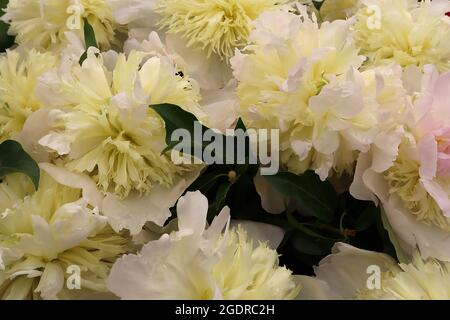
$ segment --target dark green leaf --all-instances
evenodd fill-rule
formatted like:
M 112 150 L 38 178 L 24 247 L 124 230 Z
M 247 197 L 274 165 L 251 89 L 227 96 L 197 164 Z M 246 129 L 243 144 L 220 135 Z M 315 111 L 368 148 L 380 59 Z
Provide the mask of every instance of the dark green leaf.
M 254 156 L 250 147 L 250 141 L 249 137 L 246 137 L 246 151 L 247 151 L 245 164 L 240 164 L 236 165 L 236 171 L 239 176 L 246 174 L 251 175 L 249 176 L 253 177 L 257 174 L 259 167 L 255 162 L 256 157 Z M 242 130 L 247 133 L 247 129 L 244 123 L 240 117 L 235 128 L 235 130 Z
M 294 247 L 297 251 L 311 255 L 324 255 L 330 253 L 332 247 L 334 242 L 329 240 L 313 237 L 304 233 L 298 231 L 293 234 L 292 241 Z
M 338 195 L 330 183 L 321 181 L 317 175 L 313 171 L 309 171 L 300 176 L 286 172 L 281 172 L 272 176 L 264 176 L 270 184 L 274 186 L 277 190 L 286 196 L 292 197 L 298 199 L 300 203 L 302 212 L 305 215 L 315 217 L 323 221 L 328 222 L 332 222 L 338 203 Z
M 236 129 L 240 129 L 244 131 L 247 131 L 246 127 L 242 119 L 240 118 L 239 118 L 236 125 L 235 129 L 238 130 Z
M 2 178 L 6 175 L 19 172 L 28 175 L 32 180 L 37 190 L 39 184 L 40 174 L 40 170 L 36 162 L 24 151 L 22 147 L 18 142 L 11 140 L 7 140 L 0 144 L 0 178 Z
M 82 64 L 83 62 L 87 57 L 87 52 L 88 48 L 93 47 L 98 48 L 98 45 L 96 39 L 94 30 L 92 26 L 91 26 L 86 18 L 83 19 L 84 23 L 84 35 L 86 50 L 81 57 L 79 63 Z
M 222 172 L 214 172 L 206 174 L 205 174 L 201 176 L 195 181 L 194 181 L 188 189 L 190 191 L 194 191 L 198 190 L 205 194 L 215 185 L 220 178 L 228 177 L 227 176 L 227 174 Z
M 313 0 L 313 4 L 316 9 L 319 10 L 320 10 L 325 1 L 326 0 Z
M 191 145 L 192 149 L 191 150 L 194 155 L 196 150 L 202 152 L 205 146 L 205 144 L 201 141 L 196 141 L 195 136 L 194 130 L 195 126 L 194 125 L 198 120 L 194 115 L 184 110 L 180 107 L 172 104 L 158 104 L 149 106 L 152 108 L 161 116 L 165 123 L 166 131 L 166 143 L 168 147 L 162 152 L 168 151 L 174 148 L 178 143 L 178 141 L 171 141 L 172 133 L 177 129 L 186 129 L 190 134 L 192 138 Z M 202 125 L 202 132 L 208 129 Z
M 14 44 L 14 37 L 8 35 L 9 24 L 6 23 L 2 21 L 0 21 L 0 52 L 4 52 Z M 8 5 L 9 0 L 0 0 L 0 8 L 3 9 Z M 4 15 L 4 11 L 0 9 L 0 17 Z
M 375 223 L 376 223 L 377 215 L 380 215 L 380 209 L 377 207 L 372 203 L 370 203 L 363 212 L 358 218 L 355 224 L 355 229 L 358 231 L 362 231 L 366 230 L 370 227 Z
M 227 182 L 222 184 L 221 184 L 218 189 L 216 195 L 216 200 L 214 204 L 215 206 L 215 212 L 217 213 L 225 206 L 225 202 L 229 191 L 231 187 L 231 183 Z

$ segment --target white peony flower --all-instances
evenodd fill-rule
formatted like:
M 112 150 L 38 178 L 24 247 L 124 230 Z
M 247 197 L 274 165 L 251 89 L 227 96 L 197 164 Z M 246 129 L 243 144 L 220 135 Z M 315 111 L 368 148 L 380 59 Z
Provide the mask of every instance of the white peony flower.
M 420 71 L 409 69 L 405 73 L 409 80 L 404 84 L 408 90 L 421 90 L 410 92 L 413 102 L 411 117 L 407 124 L 407 132 L 401 135 L 400 146 L 396 148 L 395 161 L 386 167 L 377 166 L 377 160 L 386 156 L 377 149 L 363 155 L 359 158 L 354 182 L 351 188 L 352 194 L 359 199 L 376 200 L 371 193 L 372 192 L 380 199 L 390 224 L 403 249 L 410 255 L 417 246 L 425 259 L 431 256 L 444 261 L 450 261 L 449 218 L 450 202 L 449 197 L 450 187 L 448 175 L 447 134 L 447 124 L 449 120 L 448 108 L 450 87 L 450 73 L 440 75 L 433 66 L 426 66 L 424 75 L 420 77 Z M 419 83 L 415 85 L 413 79 L 419 75 Z
M 128 27 L 130 40 L 140 42 L 149 40 L 147 35 L 153 31 L 158 31 L 161 37 L 167 45 L 171 53 L 177 53 L 186 63 L 188 73 L 199 82 L 202 89 L 209 90 L 223 89 L 228 83 L 232 77 L 228 59 L 233 55 L 235 48 L 243 48 L 247 43 L 253 21 L 263 12 L 276 9 L 289 0 L 232 0 L 228 1 L 216 0 L 150 0 L 134 0 L 130 3 L 119 0 L 107 0 L 113 9 L 113 15 L 118 22 Z
M 350 22 L 339 20 L 332 22 L 324 22 L 320 27 L 314 19 L 308 18 L 304 7 L 299 7 L 301 16 L 281 10 L 263 13 L 255 24 L 255 28 L 250 37 L 251 43 L 244 51 L 238 52 L 231 61 L 235 76 L 239 83 L 237 94 L 240 101 L 240 114 L 248 128 L 272 128 L 280 130 L 281 163 L 291 172 L 300 173 L 312 168 L 323 179 L 334 173 L 341 174 L 345 172 L 352 173 L 354 164 L 359 152 L 366 152 L 380 133 L 379 127 L 388 113 L 392 111 L 390 105 L 383 106 L 382 90 L 385 84 L 389 85 L 389 79 L 385 79 L 382 72 L 373 72 L 361 73 L 357 70 L 365 59 L 358 55 L 358 50 L 351 39 Z
M 69 40 L 66 36 L 67 31 L 73 33 L 80 39 L 84 39 L 84 19 L 86 19 L 92 27 L 95 33 L 96 39 L 101 48 L 108 49 L 115 40 L 115 36 L 117 25 L 113 19 L 111 9 L 105 0 L 10 0 L 6 8 L 2 20 L 10 24 L 9 34 L 14 35 L 17 43 L 28 48 L 34 48 L 42 50 L 62 50 Z
M 34 92 L 38 77 L 57 66 L 58 61 L 57 57 L 51 53 L 39 53 L 34 50 L 22 55 L 17 51 L 10 51 L 8 50 L 4 56 L 0 57 L 0 142 L 8 139 L 15 138 L 21 131 L 25 122 L 32 112 L 36 111 L 44 106 L 37 98 Z
M 107 218 L 98 214 L 97 209 L 90 207 L 84 199 L 80 198 L 80 190 L 60 185 L 47 174 L 42 172 L 39 188 L 36 192 L 30 179 L 22 174 L 8 175 L 0 185 L 0 298 L 5 299 L 51 299 L 70 295 L 65 282 L 70 274 L 67 270 L 72 266 L 79 267 L 81 279 L 81 290 L 86 291 L 107 291 L 104 282 L 115 259 L 126 250 L 128 240 L 123 235 L 117 234 L 107 225 Z
M 194 54 L 191 50 L 185 48 L 171 37 L 166 38 L 168 44 L 164 44 L 156 32 L 151 32 L 147 39 L 140 41 L 132 37 L 124 43 L 124 52 L 129 53 L 134 50 L 148 53 L 153 56 L 157 56 L 164 59 L 169 58 L 174 61 L 183 74 L 192 78 L 199 84 L 200 88 L 201 100 L 199 101 L 202 110 L 205 114 L 204 124 L 208 127 L 216 129 L 222 132 L 229 128 L 234 127 L 237 117 L 237 100 L 235 94 L 236 84 L 234 80 L 231 80 L 225 85 L 227 71 L 223 72 L 223 69 L 217 64 L 209 64 L 204 58 L 204 53 L 200 51 Z M 188 56 L 188 60 L 184 59 Z
M 206 229 L 206 219 L 208 208 L 208 201 L 198 190 L 179 199 L 177 208 L 178 218 L 178 231 L 163 235 L 157 240 L 148 242 L 137 255 L 125 255 L 113 267 L 108 282 L 108 288 L 122 299 L 291 299 L 296 297 L 299 287 L 294 283 L 290 271 L 283 267 L 278 267 L 278 254 L 264 243 L 255 243 L 249 239 L 245 230 L 240 226 L 229 230 L 229 211 L 226 207 L 214 220 L 210 226 Z
M 315 270 L 316 277 L 312 278 L 302 276 L 298 278 L 304 287 L 300 294 L 300 299 L 351 299 L 364 300 L 368 299 L 397 300 L 448 300 L 450 296 L 450 264 L 433 259 L 423 260 L 418 253 L 414 255 L 412 262 L 399 264 L 388 255 L 359 249 L 343 243 L 337 243 L 333 249 L 333 253 L 322 260 Z
M 450 18 L 444 14 L 450 11 L 450 3 L 446 0 L 423 1 L 409 0 L 392 1 L 388 0 L 361 0 L 363 5 L 355 15 L 356 22 L 353 27 L 354 35 L 357 46 L 361 49 L 360 53 L 369 58 L 366 66 L 390 64 L 394 62 L 404 67 L 409 66 L 423 66 L 427 64 L 434 64 L 440 71 L 448 71 L 450 67 L 450 47 L 448 43 L 450 36 Z
M 199 173 L 199 167 L 191 165 L 175 165 L 168 154 L 161 154 L 165 146 L 165 124 L 158 114 L 148 105 L 160 103 L 170 103 L 178 105 L 195 114 L 202 120 L 204 116 L 198 105 L 199 96 L 194 82 L 184 75 L 179 75 L 175 65 L 167 58 L 152 57 L 145 53 L 133 51 L 127 56 L 111 52 L 97 58 L 91 49 L 82 66 L 74 65 L 65 73 L 50 73 L 41 77 L 37 92 L 41 100 L 56 109 L 52 111 L 53 124 L 50 132 L 39 140 L 40 144 L 55 152 L 62 160 L 63 169 L 55 170 L 55 179 L 64 184 L 70 184 L 72 179 L 77 179 L 84 175 L 88 175 L 93 179 L 105 196 L 103 203 L 95 205 L 101 206 L 104 214 L 110 216 L 110 223 L 116 231 L 126 227 L 135 235 L 148 220 L 162 225 L 170 215 L 169 208 L 175 204 L 176 200 Z M 91 87 L 95 83 L 95 90 Z

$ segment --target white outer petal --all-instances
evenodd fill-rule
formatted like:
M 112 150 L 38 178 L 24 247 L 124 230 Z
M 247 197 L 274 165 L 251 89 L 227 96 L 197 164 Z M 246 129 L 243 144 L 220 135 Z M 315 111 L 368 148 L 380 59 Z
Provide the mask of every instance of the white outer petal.
M 138 234 L 147 221 L 153 222 L 158 225 L 162 226 L 170 216 L 171 214 L 169 209 L 174 206 L 177 201 L 183 193 L 198 176 L 201 170 L 196 170 L 183 177 L 179 178 L 177 182 L 169 189 L 159 186 L 154 187 L 148 196 L 141 196 L 136 193 L 132 193 L 124 200 L 119 199 L 115 194 L 108 193 L 104 199 L 102 205 L 102 213 L 107 216 L 111 227 L 117 232 L 123 229 L 129 229 L 132 235 Z
M 52 262 L 46 264 L 44 271 L 41 276 L 39 283 L 35 291 L 40 292 L 43 299 L 55 299 L 57 294 L 63 289 L 64 283 L 64 272 L 60 265 Z
M 62 167 L 56 166 L 52 164 L 46 163 L 40 163 L 39 165 L 41 169 L 48 173 L 49 175 L 59 183 L 70 187 L 78 189 L 82 189 L 83 197 L 89 204 L 102 210 L 102 206 L 103 196 L 97 187 L 94 181 L 88 176 L 84 174 L 79 174 L 73 173 L 66 169 Z
M 332 250 L 332 254 L 324 258 L 315 269 L 315 273 L 318 279 L 326 282 L 334 294 L 345 299 L 351 299 L 357 291 L 366 287 L 369 274 L 367 272 L 368 267 L 374 265 L 379 267 L 382 272 L 397 265 L 394 259 L 385 254 L 363 250 L 356 248 L 344 243 L 336 243 Z
M 337 294 L 332 291 L 330 287 L 326 282 L 314 277 L 311 277 L 299 275 L 295 275 L 294 277 L 297 284 L 301 285 L 301 290 L 299 294 L 295 300 L 341 300 L 344 298 Z
M 184 233 L 201 235 L 205 231 L 207 214 L 209 205 L 208 204 L 208 199 L 199 191 L 194 192 L 189 192 L 178 200 L 177 208 L 177 212 L 179 231 Z

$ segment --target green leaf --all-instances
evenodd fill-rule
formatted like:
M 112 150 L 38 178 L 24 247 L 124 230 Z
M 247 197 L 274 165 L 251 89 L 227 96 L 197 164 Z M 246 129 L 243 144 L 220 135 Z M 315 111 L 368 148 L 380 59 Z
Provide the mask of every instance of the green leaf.
M 360 232 L 366 230 L 374 224 L 376 223 L 377 215 L 380 215 L 380 209 L 377 207 L 372 203 L 370 203 L 356 221 L 355 225 L 355 229 Z
M 94 30 L 92 26 L 91 26 L 86 18 L 83 19 L 84 23 L 84 34 L 86 50 L 81 57 L 79 63 L 82 64 L 87 57 L 87 52 L 88 48 L 93 47 L 98 48 L 98 45 L 96 39 Z
M 84 18 L 84 35 L 86 47 L 87 50 L 89 47 L 93 47 L 98 48 L 98 45 L 96 39 L 95 33 L 93 27 L 91 26 L 86 18 Z
M 331 248 L 335 242 L 329 240 L 315 237 L 309 235 L 299 231 L 296 231 L 292 237 L 292 243 L 295 249 L 300 252 L 311 255 L 323 255 L 331 253 Z
M 149 106 L 152 108 L 161 116 L 165 123 L 166 131 L 166 143 L 168 147 L 163 151 L 163 153 L 172 149 L 178 144 L 178 141 L 172 141 L 171 138 L 173 132 L 177 129 L 185 129 L 191 134 L 192 140 L 192 150 L 195 155 L 195 149 L 199 149 L 202 151 L 205 146 L 202 141 L 200 145 L 194 138 L 194 123 L 199 120 L 192 114 L 184 110 L 180 107 L 176 105 L 166 103 Z M 208 129 L 202 125 L 202 132 Z
M 265 179 L 280 192 L 286 196 L 295 198 L 300 201 L 301 211 L 304 215 L 315 217 L 325 222 L 330 222 L 334 219 L 334 215 L 338 204 L 338 195 L 330 183 L 321 181 L 317 175 L 313 171 L 309 171 L 300 176 L 287 172 L 281 172 L 272 176 L 264 176 Z
M 9 24 L 6 23 L 2 21 L 0 21 L 0 52 L 4 52 L 14 44 L 15 37 L 8 35 Z M 5 9 L 8 4 L 9 0 L 0 0 L 0 9 L 4 9 Z M 0 10 L 0 17 L 4 15 L 4 11 Z
M 325 1 L 326 0 L 314 0 L 312 1 L 314 6 L 317 10 L 320 10 Z
M 40 176 L 40 171 L 39 167 L 35 161 L 24 151 L 22 147 L 18 142 L 11 140 L 7 140 L 0 144 L 0 179 L 9 174 L 18 172 L 26 174 L 32 179 L 36 189 L 38 188 Z
M 255 177 L 257 173 L 259 168 L 259 165 L 255 164 L 256 161 L 252 162 L 252 164 L 250 164 L 250 159 L 256 159 L 256 158 L 253 154 L 250 145 L 250 138 L 246 136 L 246 148 L 247 152 L 245 162 L 247 163 L 243 164 L 240 164 L 236 165 L 236 171 L 239 176 L 241 176 L 248 173 L 251 177 Z M 235 128 L 235 130 L 242 130 L 247 133 L 247 129 L 244 123 L 241 118 L 239 118 Z
M 211 173 L 205 174 L 201 176 L 189 186 L 188 190 L 190 191 L 194 191 L 198 190 L 205 194 L 215 185 L 220 178 L 228 177 L 227 176 L 227 174 L 222 172 L 213 172 Z
M 215 212 L 218 213 L 225 206 L 225 202 L 229 191 L 232 185 L 231 183 L 227 182 L 222 184 L 221 184 L 218 189 L 216 195 L 216 200 L 214 204 L 215 206 Z

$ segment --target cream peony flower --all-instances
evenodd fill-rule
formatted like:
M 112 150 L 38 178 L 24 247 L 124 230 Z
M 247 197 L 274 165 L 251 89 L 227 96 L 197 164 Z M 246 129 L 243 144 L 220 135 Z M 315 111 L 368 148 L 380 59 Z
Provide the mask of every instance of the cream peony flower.
M 190 54 L 188 61 L 185 60 L 186 55 L 179 54 L 186 51 L 177 43 L 174 43 L 169 36 L 167 44 L 163 43 L 159 36 L 156 32 L 151 32 L 146 40 L 140 41 L 132 37 L 124 43 L 124 53 L 131 53 L 133 50 L 145 52 L 157 57 L 172 59 L 181 70 L 183 74 L 192 78 L 199 83 L 201 96 L 200 105 L 205 114 L 204 124 L 209 128 L 213 128 L 225 133 L 226 129 L 234 127 L 237 120 L 237 100 L 235 95 L 236 81 L 232 80 L 225 85 L 225 78 L 223 73 L 220 69 L 205 65 L 204 53 L 200 52 L 196 57 Z
M 370 153 L 362 155 L 358 161 L 355 178 L 351 191 L 354 196 L 360 199 L 375 200 L 371 193 L 372 192 L 380 199 L 390 224 L 403 249 L 409 255 L 418 246 L 423 258 L 434 257 L 444 261 L 450 261 L 449 251 L 450 247 L 449 227 L 450 201 L 449 196 L 450 188 L 448 156 L 448 133 L 447 124 L 449 120 L 448 106 L 450 87 L 450 73 L 440 75 L 433 66 L 426 66 L 423 77 L 419 69 L 410 69 L 405 72 L 408 81 L 404 84 L 409 90 L 413 102 L 411 118 L 407 124 L 407 132 L 402 135 L 401 143 L 397 150 L 395 161 L 387 167 L 376 167 L 374 158 L 378 159 L 384 156 L 374 149 Z M 414 86 L 414 78 L 418 78 L 420 82 Z
M 255 29 L 250 36 L 251 44 L 231 60 L 235 76 L 239 82 L 237 94 L 240 101 L 240 113 L 248 128 L 269 128 L 280 129 L 281 162 L 289 171 L 300 173 L 313 168 L 323 180 L 333 173 L 351 172 L 358 153 L 366 151 L 377 135 L 379 123 L 384 112 L 377 101 L 377 86 L 373 86 L 369 75 L 364 75 L 357 71 L 364 59 L 359 54 L 349 34 L 350 23 L 345 21 L 324 22 L 320 27 L 314 19 L 308 18 L 304 7 L 299 7 L 301 17 L 282 10 L 264 13 L 255 23 Z
M 107 291 L 104 282 L 115 259 L 126 250 L 128 240 L 124 236 L 114 233 L 107 223 L 107 218 L 98 214 L 97 209 L 88 206 L 85 200 L 80 197 L 80 190 L 60 185 L 43 171 L 38 191 L 34 191 L 33 185 L 29 178 L 21 174 L 8 175 L 0 185 L 0 299 L 51 299 L 71 294 L 65 283 L 70 274 L 68 268 L 73 266 L 81 270 L 81 290 L 86 291 Z
M 40 144 L 55 152 L 62 158 L 64 167 L 74 174 L 89 175 L 97 184 L 99 189 L 106 195 L 103 212 L 110 217 L 110 221 L 115 229 L 128 228 L 134 233 L 138 233 L 146 221 L 151 220 L 162 225 L 170 215 L 169 209 L 181 194 L 198 172 L 198 166 L 188 165 L 174 165 L 169 154 L 160 154 L 166 146 L 165 139 L 165 123 L 149 105 L 160 103 L 170 103 L 178 105 L 195 114 L 201 120 L 204 116 L 198 105 L 199 96 L 194 81 L 187 76 L 180 75 L 176 67 L 170 59 L 162 57 L 153 57 L 146 53 L 133 51 L 128 56 L 111 52 L 97 58 L 91 49 L 82 66 L 76 64 L 66 73 L 50 73 L 42 77 L 37 91 L 41 99 L 57 109 L 52 111 L 52 131 L 40 139 Z M 60 183 L 70 183 L 69 173 L 65 179 L 63 173 L 57 172 Z M 166 189 L 168 197 L 161 194 Z M 126 217 L 136 216 L 134 220 Z M 153 205 L 149 205 L 150 198 Z
M 308 299 L 352 299 L 365 300 L 369 299 L 400 300 L 448 300 L 450 296 L 450 264 L 433 259 L 423 260 L 417 252 L 411 262 L 398 264 L 390 257 L 384 254 L 358 249 L 346 244 L 339 243 L 334 246 L 332 254 L 321 261 L 315 269 L 316 278 L 312 278 L 301 276 L 299 280 L 304 286 L 299 298 Z
M 294 283 L 290 271 L 283 267 L 278 267 L 278 255 L 276 251 L 269 249 L 266 243 L 254 243 L 249 239 L 245 230 L 239 226 L 228 231 L 229 211 L 226 207 L 215 219 L 209 227 L 205 230 L 208 202 L 206 198 L 198 191 L 180 198 L 177 208 L 178 216 L 178 231 L 162 235 L 160 239 L 147 243 L 138 255 L 127 255 L 118 260 L 112 269 L 108 282 L 108 289 L 123 299 L 290 299 L 295 298 L 300 288 Z
M 232 78 L 229 62 L 229 58 L 233 55 L 235 48 L 243 48 L 247 43 L 253 21 L 263 12 L 275 9 L 290 0 L 234 0 L 230 1 L 214 0 L 167 0 L 133 0 L 125 2 L 121 0 L 107 0 L 112 9 L 115 20 L 129 29 L 129 41 L 134 49 L 143 42 L 145 47 L 154 46 L 155 36 L 148 37 L 150 33 L 158 31 L 171 55 L 177 55 L 182 61 L 180 66 L 185 65 L 188 74 L 198 81 L 201 88 L 207 90 L 219 90 L 225 88 Z
M 21 131 L 26 120 L 30 114 L 43 106 L 34 93 L 38 77 L 56 66 L 58 59 L 50 53 L 39 53 L 34 50 L 32 50 L 22 56 L 16 51 L 7 51 L 5 56 L 0 57 L 0 142 L 13 138 Z
M 361 0 L 364 5 L 356 14 L 356 22 L 353 27 L 356 44 L 361 50 L 361 54 L 365 55 L 368 59 L 367 67 L 395 62 L 403 66 L 423 66 L 427 64 L 434 64 L 441 71 L 450 70 L 450 47 L 448 43 L 450 36 L 450 18 L 444 15 L 450 10 L 450 3 L 445 0 L 424 1 L 420 2 L 415 0 L 400 0 L 396 1 L 384 0 Z
M 167 28 L 169 34 L 178 34 L 187 40 L 187 47 L 195 46 L 205 49 L 208 57 L 213 53 L 222 58 L 228 58 L 232 56 L 235 48 L 241 48 L 246 45 L 251 29 L 251 22 L 257 18 L 263 12 L 274 9 L 287 0 L 231 0 L 227 1 L 217 0 L 165 0 L 158 3 L 157 11 L 162 17 L 160 24 L 163 27 Z
M 16 42 L 21 45 L 34 48 L 46 50 L 62 49 L 68 42 L 66 36 L 66 32 L 71 31 L 77 34 L 80 39 L 84 39 L 83 27 L 84 23 L 83 19 L 87 19 L 90 25 L 93 27 L 98 44 L 105 49 L 109 48 L 111 44 L 114 40 L 116 25 L 113 19 L 111 9 L 105 0 L 10 0 L 6 8 L 2 20 L 10 24 L 9 34 L 16 36 Z

